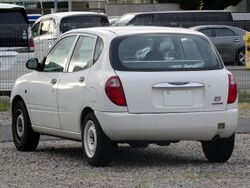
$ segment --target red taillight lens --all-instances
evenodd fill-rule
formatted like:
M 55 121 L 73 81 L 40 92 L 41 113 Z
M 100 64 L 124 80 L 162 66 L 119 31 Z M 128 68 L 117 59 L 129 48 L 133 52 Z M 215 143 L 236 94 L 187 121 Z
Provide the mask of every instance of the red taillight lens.
M 234 103 L 236 101 L 237 97 L 237 85 L 232 74 L 230 72 L 228 75 L 229 82 L 228 97 L 228 102 L 226 103 L 230 104 Z
M 29 44 L 29 49 L 30 51 L 34 51 L 34 43 L 33 38 L 31 38 L 30 37 L 29 42 L 28 46 Z
M 105 90 L 107 95 L 110 100 L 115 104 L 121 106 L 127 106 L 127 105 L 124 92 L 123 89 L 122 84 L 118 76 L 114 76 L 110 78 L 109 78 L 107 82 L 106 81 Z

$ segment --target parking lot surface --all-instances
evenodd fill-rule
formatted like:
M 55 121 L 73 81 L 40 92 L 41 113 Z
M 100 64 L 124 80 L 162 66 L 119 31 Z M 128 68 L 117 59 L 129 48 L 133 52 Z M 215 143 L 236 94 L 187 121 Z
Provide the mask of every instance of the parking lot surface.
M 230 160 L 224 164 L 212 164 L 208 163 L 203 154 L 199 142 L 188 142 L 184 141 L 164 147 L 160 147 L 152 145 L 145 149 L 132 149 L 125 145 L 123 145 L 114 153 L 112 161 L 108 167 L 94 168 L 89 166 L 84 160 L 82 153 L 81 143 L 63 140 L 41 141 L 36 152 L 18 152 L 15 148 L 13 142 L 8 142 L 0 143 L 0 187 L 98 187 L 249 187 L 250 167 L 250 135 L 244 134 L 238 134 L 236 138 L 235 150 Z

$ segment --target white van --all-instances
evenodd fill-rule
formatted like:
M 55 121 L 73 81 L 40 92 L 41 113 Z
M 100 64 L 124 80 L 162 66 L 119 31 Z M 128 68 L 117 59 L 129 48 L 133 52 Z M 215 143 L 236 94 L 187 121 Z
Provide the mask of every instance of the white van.
M 66 32 L 72 29 L 81 28 L 101 26 L 109 26 L 109 22 L 106 15 L 102 13 L 90 12 L 64 12 L 62 13 L 56 13 L 45 15 L 39 18 L 35 23 L 32 28 L 32 33 L 34 37 L 35 49 L 35 57 L 36 57 L 41 61 L 46 51 L 61 34 Z
M 29 27 L 28 18 L 24 7 L 11 4 L 0 3 L 0 95 L 9 94 L 13 86 L 16 79 L 23 74 L 27 73 L 29 69 L 26 69 L 25 63 L 29 58 L 33 57 L 34 47 L 33 39 L 32 38 L 31 31 Z

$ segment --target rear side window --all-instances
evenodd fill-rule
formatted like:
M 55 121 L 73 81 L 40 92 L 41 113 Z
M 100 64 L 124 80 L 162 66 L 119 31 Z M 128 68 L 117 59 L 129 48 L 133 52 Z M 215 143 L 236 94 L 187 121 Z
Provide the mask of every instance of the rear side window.
M 218 37 L 233 36 L 235 36 L 235 34 L 232 30 L 225 28 L 216 28 L 214 29 L 215 31 L 215 36 Z
M 200 70 L 208 70 L 219 69 L 223 67 L 219 59 L 217 54 L 214 49 L 206 39 L 201 38 L 197 36 L 189 35 L 185 36 L 181 35 L 174 35 L 148 34 L 146 35 L 138 35 L 122 37 L 119 37 L 113 40 L 111 44 L 110 55 L 111 63 L 114 69 L 124 71 L 177 71 Z
M 19 10 L 21 11 L 15 10 L 0 10 L 0 47 L 28 47 L 28 27 L 29 27 L 26 15 L 23 14 L 26 12 Z
M 91 66 L 93 59 L 93 53 L 95 45 L 95 38 L 90 37 L 86 36 L 81 36 L 78 41 L 73 53 L 70 63 L 69 67 L 68 72 L 74 72 L 83 70 L 88 68 Z
M 102 26 L 108 26 L 109 24 L 109 22 L 107 18 L 103 16 L 91 16 L 85 15 L 87 16 L 75 16 L 67 17 L 62 19 L 60 25 L 60 31 L 63 33 L 68 31 L 72 29 L 81 28 L 93 27 Z

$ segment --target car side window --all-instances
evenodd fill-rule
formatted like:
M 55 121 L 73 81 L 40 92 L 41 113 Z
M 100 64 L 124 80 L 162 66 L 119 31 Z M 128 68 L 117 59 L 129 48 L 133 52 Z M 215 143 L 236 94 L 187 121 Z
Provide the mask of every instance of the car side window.
M 39 36 L 39 30 L 40 22 L 36 23 L 32 28 L 32 33 L 33 37 L 35 37 Z
M 215 32 L 216 37 L 220 37 L 231 36 L 235 36 L 235 34 L 232 30 L 225 28 L 217 28 L 216 27 Z
M 54 28 L 54 24 L 53 20 L 46 20 L 42 21 L 40 29 L 40 35 L 44 35 L 47 34 L 52 33 Z
M 136 16 L 133 21 L 132 20 L 130 25 L 152 25 L 153 19 L 153 15 L 138 15 L 140 16 Z
M 93 58 L 94 62 L 92 63 L 95 63 L 98 59 L 103 49 L 104 44 L 102 39 L 99 37 L 98 36 L 96 43 L 94 54 L 94 60 Z
M 57 43 L 49 53 L 46 58 L 45 58 L 43 71 L 46 72 L 63 72 L 65 66 L 67 62 L 70 55 L 71 50 L 73 46 L 76 36 L 70 36 L 64 38 Z
M 200 32 L 204 34 L 208 37 L 213 37 L 213 34 L 212 29 L 208 29 L 210 28 L 206 29 L 203 29 L 199 30 Z
M 93 62 L 93 54 L 95 46 L 96 39 L 92 37 L 84 36 L 80 36 L 75 48 L 69 65 L 68 72 L 74 72 L 83 70 L 89 68 Z

